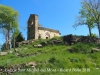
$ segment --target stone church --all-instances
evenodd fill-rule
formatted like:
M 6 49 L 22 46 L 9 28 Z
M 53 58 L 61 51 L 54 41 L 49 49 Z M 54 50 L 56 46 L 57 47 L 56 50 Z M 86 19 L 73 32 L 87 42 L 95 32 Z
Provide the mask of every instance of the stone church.
M 39 24 L 38 21 L 38 15 L 34 14 L 31 14 L 28 20 L 28 30 L 27 34 L 29 35 L 27 35 L 28 39 L 27 37 L 28 40 L 35 39 L 40 39 L 38 38 L 44 39 L 53 38 L 55 36 L 60 36 L 60 32 L 57 30 L 55 30 L 47 28 L 42 27 L 37 24 Z

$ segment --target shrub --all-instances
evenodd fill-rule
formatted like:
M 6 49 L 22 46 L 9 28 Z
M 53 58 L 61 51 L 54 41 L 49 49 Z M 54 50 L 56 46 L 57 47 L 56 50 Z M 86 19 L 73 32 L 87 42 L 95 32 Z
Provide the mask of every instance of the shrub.
M 92 37 L 98 38 L 97 34 L 92 33 L 91 36 Z M 89 36 L 90 36 L 90 34 L 86 35 Z

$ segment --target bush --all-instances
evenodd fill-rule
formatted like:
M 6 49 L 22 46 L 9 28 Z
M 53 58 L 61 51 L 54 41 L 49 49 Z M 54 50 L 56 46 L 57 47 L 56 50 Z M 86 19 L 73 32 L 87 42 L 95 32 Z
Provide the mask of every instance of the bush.
M 51 39 L 51 40 L 54 39 L 62 40 L 64 38 L 61 36 L 56 36 L 52 38 Z
M 92 37 L 98 38 L 97 34 L 92 33 L 91 36 Z M 86 35 L 89 36 L 90 36 L 90 34 Z

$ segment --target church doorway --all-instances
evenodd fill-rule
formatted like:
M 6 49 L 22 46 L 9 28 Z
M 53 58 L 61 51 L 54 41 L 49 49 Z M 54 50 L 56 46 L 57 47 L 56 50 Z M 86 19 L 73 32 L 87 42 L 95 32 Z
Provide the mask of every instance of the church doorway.
M 45 38 L 48 39 L 48 37 Z
M 50 38 L 50 34 L 47 32 L 45 33 L 46 39 L 49 39 Z

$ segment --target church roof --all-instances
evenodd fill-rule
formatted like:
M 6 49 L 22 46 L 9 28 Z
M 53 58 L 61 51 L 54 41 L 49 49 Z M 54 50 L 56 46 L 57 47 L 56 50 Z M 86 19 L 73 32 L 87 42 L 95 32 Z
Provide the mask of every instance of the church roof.
M 60 33 L 58 30 L 51 29 L 43 27 L 38 27 L 39 30 L 45 30 L 53 32 Z

